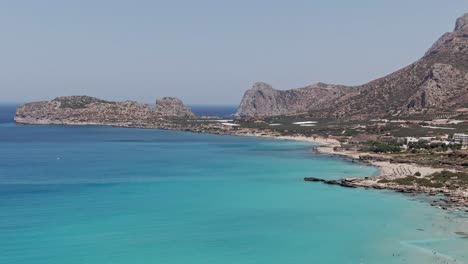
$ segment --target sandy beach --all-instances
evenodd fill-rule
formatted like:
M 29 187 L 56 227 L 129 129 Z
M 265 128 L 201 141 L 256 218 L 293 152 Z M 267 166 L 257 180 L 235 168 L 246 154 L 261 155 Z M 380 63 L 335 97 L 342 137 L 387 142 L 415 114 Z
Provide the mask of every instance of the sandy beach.
M 364 152 L 350 151 L 343 151 L 345 150 L 336 151 L 334 147 L 340 147 L 341 145 L 339 141 L 335 139 L 324 138 L 320 137 L 292 136 L 277 136 L 260 134 L 256 133 L 249 136 L 263 137 L 275 139 L 299 141 L 318 144 L 321 145 L 315 149 L 320 153 L 340 156 L 347 159 L 358 160 L 360 156 L 377 156 L 376 154 Z M 391 178 L 395 178 L 404 177 L 410 175 L 414 175 L 414 173 L 419 172 L 423 177 L 439 171 L 442 171 L 442 169 L 435 168 L 406 163 L 391 163 L 387 161 L 368 161 L 367 164 L 377 167 L 380 172 L 378 176 L 383 176 Z
M 462 208 L 468 207 L 468 191 L 462 189 L 458 190 L 452 190 L 446 187 L 440 188 L 434 188 L 419 186 L 412 186 L 400 185 L 393 183 L 384 183 L 379 181 L 383 179 L 388 180 L 393 180 L 413 175 L 419 172 L 421 179 L 436 172 L 444 171 L 444 169 L 418 165 L 413 163 L 394 163 L 387 161 L 363 160 L 359 157 L 366 156 L 383 157 L 374 153 L 351 151 L 335 150 L 335 147 L 340 147 L 340 142 L 334 139 L 317 138 L 310 138 L 302 136 L 281 136 L 277 137 L 273 136 L 271 138 L 289 140 L 295 140 L 321 144 L 316 149 L 318 153 L 334 155 L 364 163 L 379 168 L 379 175 L 373 177 L 353 178 L 335 181 L 338 185 L 380 189 L 388 189 L 408 193 L 423 193 L 432 195 L 439 194 L 443 194 L 449 198 L 445 199 L 435 200 L 431 204 L 445 210 L 449 208 L 454 208 L 454 210 L 468 210 Z
M 367 163 L 374 166 L 379 168 L 380 172 L 379 176 L 384 176 L 393 178 L 404 177 L 409 175 L 413 175 L 418 171 L 422 176 L 426 176 L 439 171 L 442 171 L 442 169 L 425 166 L 421 166 L 416 164 L 406 163 L 392 163 L 388 161 L 368 161 Z M 342 156 L 346 158 L 350 158 L 358 161 L 360 156 L 375 156 L 377 157 L 380 156 L 372 153 L 352 151 L 335 151 L 333 146 L 322 146 L 317 148 L 317 151 L 320 153 Z

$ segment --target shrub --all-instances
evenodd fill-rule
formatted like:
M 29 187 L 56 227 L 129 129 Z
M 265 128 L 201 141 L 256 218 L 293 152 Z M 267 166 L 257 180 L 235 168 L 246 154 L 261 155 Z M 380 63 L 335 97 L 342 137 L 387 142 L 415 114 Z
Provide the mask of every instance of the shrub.
M 365 150 L 376 153 L 397 153 L 401 151 L 401 144 L 396 140 L 390 140 L 388 141 L 368 141 L 367 144 L 368 145 L 365 149 Z
M 414 182 L 417 178 L 413 176 L 407 176 L 409 177 L 401 178 L 394 180 L 395 183 L 402 185 L 413 185 Z

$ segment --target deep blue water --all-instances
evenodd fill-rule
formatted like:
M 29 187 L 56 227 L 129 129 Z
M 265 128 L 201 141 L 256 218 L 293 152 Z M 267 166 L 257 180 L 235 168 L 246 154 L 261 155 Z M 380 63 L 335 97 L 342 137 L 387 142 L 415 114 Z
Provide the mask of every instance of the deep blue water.
M 232 118 L 237 109 L 237 106 L 229 106 L 231 105 L 226 106 L 220 105 L 222 106 L 210 105 L 206 106 L 202 105 L 190 105 L 191 110 L 193 111 L 195 115 L 200 116 L 216 116 L 224 118 Z
M 13 122 L 13 119 L 15 114 L 16 108 L 19 104 L 11 103 L 0 103 L 0 124 L 2 123 Z
M 80 127 L 15 125 L 11 122 L 0 124 L 0 263 L 33 263 L 37 264 L 74 263 L 198 263 L 202 264 L 237 263 L 467 263 L 468 241 L 460 238 L 454 232 L 467 230 L 467 218 L 433 208 L 421 199 L 383 191 L 349 189 L 304 182 L 302 177 L 313 176 L 332 179 L 350 176 L 371 176 L 377 171 L 373 168 L 310 152 L 313 145 L 297 142 L 223 136 L 170 131 L 116 128 L 99 126 Z

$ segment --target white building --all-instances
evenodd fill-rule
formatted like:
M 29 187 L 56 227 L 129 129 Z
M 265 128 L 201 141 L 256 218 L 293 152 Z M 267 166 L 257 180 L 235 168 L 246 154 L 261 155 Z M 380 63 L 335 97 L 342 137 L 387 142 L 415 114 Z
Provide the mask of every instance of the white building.
M 468 134 L 459 133 L 455 133 L 453 137 L 453 140 L 458 143 L 462 144 L 463 147 L 467 147 L 468 145 Z
M 410 143 L 419 142 L 419 138 L 413 137 L 406 137 L 406 144 L 408 145 Z

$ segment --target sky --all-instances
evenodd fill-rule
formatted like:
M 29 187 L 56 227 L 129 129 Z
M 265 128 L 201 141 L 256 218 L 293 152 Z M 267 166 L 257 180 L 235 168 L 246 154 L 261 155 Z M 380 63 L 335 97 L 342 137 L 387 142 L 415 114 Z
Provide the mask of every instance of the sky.
M 244 92 L 258 81 L 270 83 L 277 89 L 298 88 L 318 82 L 349 85 L 359 85 L 388 74 L 417 60 L 445 32 L 453 30 L 455 19 L 468 11 L 468 0 L 398 0 L 386 1 L 364 0 L 290 0 L 286 1 L 264 0 L 238 0 L 232 1 L 210 0 L 185 1 L 181 0 L 75 0 L 0 0 L 0 102 L 24 102 L 49 99 L 66 95 L 88 95 L 110 100 L 134 100 L 150 103 L 163 96 L 177 96 L 189 104 L 238 104 Z

